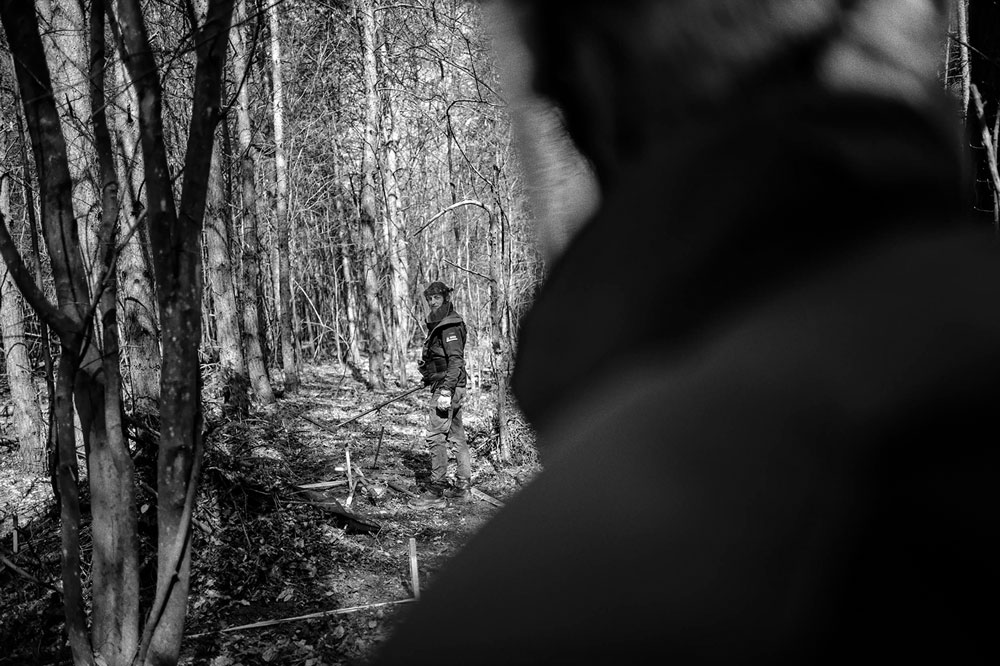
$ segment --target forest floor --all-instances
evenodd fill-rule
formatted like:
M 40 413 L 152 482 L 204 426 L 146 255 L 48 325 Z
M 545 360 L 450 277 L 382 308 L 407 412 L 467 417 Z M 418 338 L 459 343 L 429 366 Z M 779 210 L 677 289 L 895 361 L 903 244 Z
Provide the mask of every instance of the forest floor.
M 417 591 L 433 583 L 435 572 L 498 510 L 494 502 L 507 500 L 538 471 L 532 434 L 515 413 L 508 421 L 515 455 L 511 465 L 494 461 L 493 394 L 472 387 L 464 409 L 472 456 L 474 487 L 486 494 L 464 501 L 451 500 L 446 508 L 417 511 L 408 506 L 405 491 L 418 492 L 431 467 L 423 438 L 428 391 L 421 390 L 342 427 L 337 425 L 406 390 L 405 386 L 374 392 L 342 366 L 326 365 L 307 368 L 300 392 L 281 399 L 277 408 L 239 420 L 225 420 L 209 411 L 206 447 L 194 536 L 195 558 L 181 664 L 219 666 L 293 665 L 318 666 L 367 663 L 415 595 L 410 542 L 415 543 Z M 59 592 L 59 528 L 47 479 L 24 479 L 13 468 L 16 451 L 0 452 L 0 664 L 69 664 Z M 150 598 L 156 579 L 151 556 L 156 517 L 149 488 L 140 487 L 143 598 Z M 89 524 L 80 531 L 85 566 L 89 557 Z M 19 517 L 18 552 L 13 552 L 12 517 Z M 326 483 L 326 487 L 302 489 L 301 485 Z

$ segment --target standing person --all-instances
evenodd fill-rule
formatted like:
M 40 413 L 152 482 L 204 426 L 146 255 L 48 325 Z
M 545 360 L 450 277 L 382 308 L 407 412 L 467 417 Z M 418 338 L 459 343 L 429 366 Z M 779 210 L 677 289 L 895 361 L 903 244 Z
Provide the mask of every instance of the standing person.
M 410 504 L 415 509 L 442 508 L 447 505 L 447 498 L 466 499 L 470 491 L 471 467 L 470 454 L 462 418 L 462 404 L 466 394 L 467 377 L 464 358 L 467 329 L 462 317 L 455 310 L 450 297 L 452 289 L 440 281 L 429 283 L 423 294 L 430 309 L 426 319 L 428 333 L 424 343 L 420 368 L 425 384 L 431 387 L 428 423 L 426 437 L 431 453 L 431 476 L 425 492 Z M 449 441 L 455 446 L 457 461 L 455 486 L 449 486 L 446 479 L 449 456 L 448 445 Z

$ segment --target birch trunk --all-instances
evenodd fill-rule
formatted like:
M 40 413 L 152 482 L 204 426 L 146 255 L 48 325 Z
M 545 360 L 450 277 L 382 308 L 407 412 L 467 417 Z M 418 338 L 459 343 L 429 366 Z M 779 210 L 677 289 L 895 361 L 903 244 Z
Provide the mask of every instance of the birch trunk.
M 278 8 L 280 3 L 269 3 L 267 9 L 271 38 L 271 51 L 274 134 L 275 146 L 276 206 L 276 219 L 278 287 L 278 299 L 282 364 L 285 377 L 285 390 L 290 393 L 297 392 L 299 381 L 293 337 L 292 318 L 293 298 L 291 290 L 289 239 L 291 231 L 288 210 L 288 180 L 284 133 L 284 96 L 281 66 L 282 62 Z
M 389 336 L 392 342 L 394 369 L 401 384 L 406 386 L 407 380 L 406 360 L 408 336 L 405 331 L 408 320 L 406 313 L 410 308 L 408 288 L 409 282 L 409 266 L 406 222 L 399 185 L 396 176 L 398 169 L 399 120 L 389 93 L 383 95 L 382 116 L 384 155 L 383 168 L 381 172 L 386 204 L 386 223 L 390 278 L 389 282 L 392 306 L 391 331 Z M 384 43 L 380 48 L 383 67 L 388 66 L 388 50 Z

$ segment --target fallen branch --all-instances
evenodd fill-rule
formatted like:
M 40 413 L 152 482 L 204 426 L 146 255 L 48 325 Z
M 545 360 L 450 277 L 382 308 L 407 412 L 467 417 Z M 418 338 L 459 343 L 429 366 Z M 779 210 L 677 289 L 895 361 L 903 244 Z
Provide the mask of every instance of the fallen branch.
M 266 627 L 297 621 L 316 619 L 335 615 L 346 614 L 371 609 L 412 602 L 413 598 L 384 602 L 320 612 L 299 616 L 265 621 L 190 635 L 186 638 L 194 639 L 214 635 L 220 633 L 226 633 Z
M 481 500 L 493 505 L 497 507 L 502 507 L 505 505 L 501 501 L 480 490 L 474 487 L 471 490 L 471 494 Z
M 340 479 L 342 480 L 317 482 L 313 483 L 296 485 L 295 488 L 306 490 L 323 490 L 348 484 L 347 480 Z
M 369 522 L 347 508 L 338 500 L 334 497 L 314 490 L 304 490 L 298 492 L 310 501 L 304 502 L 334 516 L 338 526 L 351 532 L 367 534 L 376 533 L 381 529 L 380 525 Z
M 41 586 L 54 591 L 62 595 L 62 590 L 33 576 L 19 567 L 12 561 L 2 554 L 0 554 L 0 568 L 7 567 L 16 574 L 27 580 L 35 583 Z
M 419 496 L 417 494 L 411 491 L 399 482 L 395 480 L 390 480 L 386 483 L 389 487 L 399 492 L 412 498 L 416 498 Z

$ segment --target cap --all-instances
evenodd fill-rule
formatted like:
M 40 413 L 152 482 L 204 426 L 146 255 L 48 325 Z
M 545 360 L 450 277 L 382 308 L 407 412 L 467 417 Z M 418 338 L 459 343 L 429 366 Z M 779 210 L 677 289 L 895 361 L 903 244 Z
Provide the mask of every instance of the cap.
M 446 296 L 454 290 L 438 280 L 430 283 L 424 291 L 425 298 L 429 297 L 430 295 L 439 294 Z

